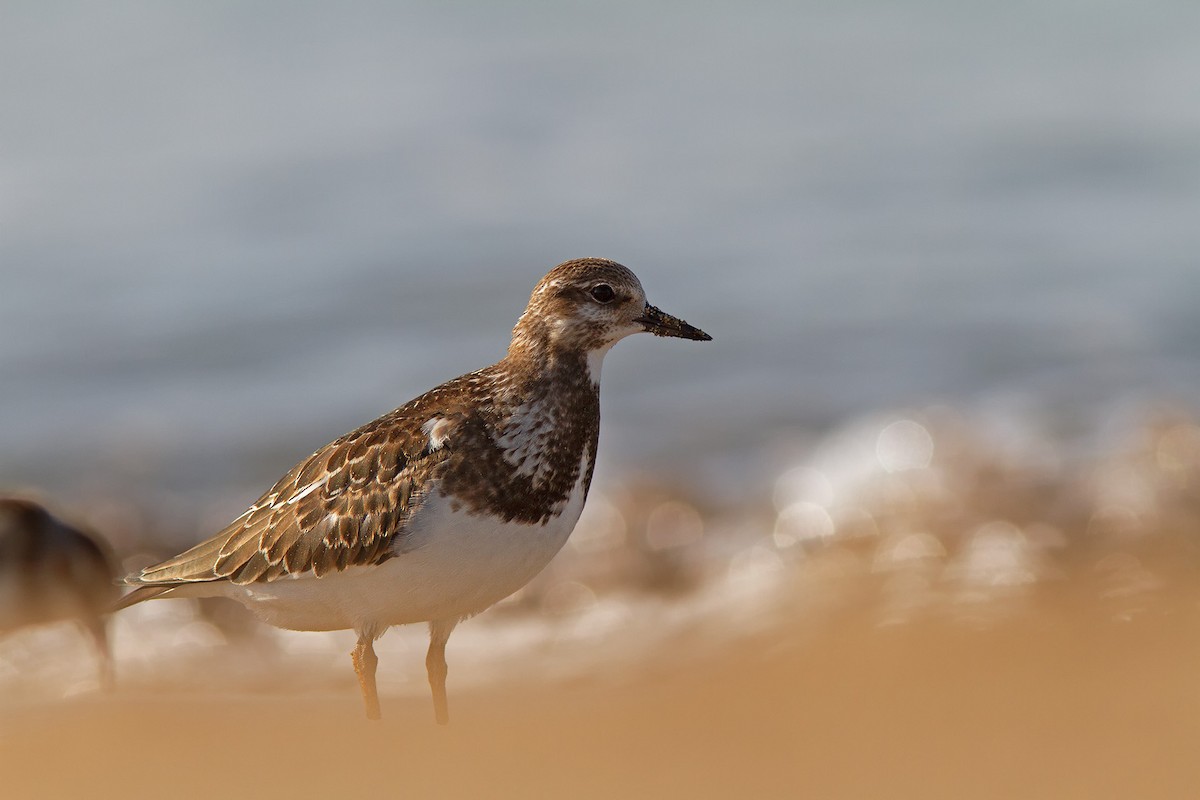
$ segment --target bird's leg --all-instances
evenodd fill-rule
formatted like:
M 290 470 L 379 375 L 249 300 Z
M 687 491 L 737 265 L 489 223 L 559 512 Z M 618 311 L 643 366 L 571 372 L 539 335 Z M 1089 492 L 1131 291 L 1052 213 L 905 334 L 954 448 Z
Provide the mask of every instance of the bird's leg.
M 381 718 L 381 714 L 376 685 L 376 668 L 378 660 L 373 648 L 373 638 L 367 635 L 360 634 L 357 644 L 351 655 L 352 661 L 359 681 L 368 719 L 377 720 Z
M 449 718 L 445 683 L 448 671 L 445 655 L 445 646 L 452 631 L 457 623 L 457 619 L 430 621 L 430 643 L 426 660 L 428 678 L 432 693 L 436 722 L 441 725 L 448 724 Z
M 105 692 L 113 691 L 115 682 L 110 643 L 107 634 L 107 619 L 101 615 L 80 620 L 80 624 L 91 639 L 97 653 L 99 678 L 101 690 Z

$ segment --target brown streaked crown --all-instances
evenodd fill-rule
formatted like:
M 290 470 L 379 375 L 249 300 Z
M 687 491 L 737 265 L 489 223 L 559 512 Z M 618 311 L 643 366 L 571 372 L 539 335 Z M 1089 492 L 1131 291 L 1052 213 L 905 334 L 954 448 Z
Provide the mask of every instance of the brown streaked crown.
M 526 309 L 514 327 L 510 356 L 544 358 L 548 353 L 572 351 L 584 353 L 606 347 L 623 337 L 643 330 L 634 321 L 646 308 L 646 296 L 640 282 L 631 270 L 613 261 L 597 258 L 585 258 L 565 262 L 554 268 L 535 286 Z M 605 286 L 612 292 L 602 291 Z

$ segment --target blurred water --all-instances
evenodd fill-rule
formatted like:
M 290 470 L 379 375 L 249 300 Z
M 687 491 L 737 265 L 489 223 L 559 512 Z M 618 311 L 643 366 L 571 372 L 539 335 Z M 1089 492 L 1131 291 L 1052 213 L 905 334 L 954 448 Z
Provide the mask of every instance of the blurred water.
M 711 345 L 642 339 L 622 344 L 606 364 L 601 477 L 641 465 L 712 476 L 736 464 L 743 479 L 784 438 L 807 440 L 870 411 L 941 402 L 1064 432 L 1091 429 L 1114 410 L 1154 400 L 1193 401 L 1200 386 L 1200 224 L 1200 6 L 1186 2 L 1021 2 L 968 7 L 925 0 L 909 3 L 376 3 L 7 3 L 0 16 L 0 482 L 65 492 L 178 493 L 217 499 L 231 512 L 303 454 L 440 381 L 497 359 L 533 284 L 555 262 L 583 255 L 608 255 L 636 269 L 654 302 L 713 333 Z

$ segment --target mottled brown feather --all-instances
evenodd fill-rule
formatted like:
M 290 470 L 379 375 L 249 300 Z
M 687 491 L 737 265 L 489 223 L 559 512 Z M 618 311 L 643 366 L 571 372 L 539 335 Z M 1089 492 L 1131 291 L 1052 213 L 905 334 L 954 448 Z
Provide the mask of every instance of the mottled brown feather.
M 381 563 L 412 506 L 412 482 L 425 483 L 443 458 L 422 452 L 420 424 L 426 420 L 412 418 L 412 403 L 323 447 L 288 472 L 243 515 L 212 538 L 175 557 L 147 569 L 130 582 L 140 585 L 198 582 L 226 579 L 241 584 L 270 580 L 311 571 L 318 576 L 356 564 Z
M 599 394 L 587 363 L 587 352 L 605 344 L 606 326 L 600 323 L 563 328 L 553 321 L 571 315 L 577 304 L 590 302 L 577 282 L 603 280 L 641 297 L 636 277 L 619 265 L 599 259 L 584 259 L 555 267 L 535 288 L 530 303 L 515 328 L 507 357 L 497 364 L 448 382 L 323 447 L 290 470 L 242 516 L 212 538 L 127 580 L 133 586 L 159 586 L 222 580 L 245 584 L 310 573 L 318 577 L 353 566 L 378 564 L 405 551 L 404 527 L 433 491 L 450 498 L 453 508 L 510 522 L 541 525 L 559 513 L 582 475 L 585 493 L 592 477 L 599 427 Z M 437 420 L 435 440 L 425 425 Z
M 530 390 L 547 396 L 555 382 L 544 379 L 519 388 L 511 385 L 515 375 L 496 366 L 453 380 L 324 447 L 293 468 L 240 517 L 215 536 L 181 554 L 149 568 L 127 582 L 141 586 L 227 580 L 241 585 L 309 572 L 318 577 L 356 565 L 378 564 L 395 554 L 393 548 L 411 514 L 420 506 L 435 482 L 458 503 L 476 513 L 493 513 L 504 519 L 540 524 L 555 514 L 576 480 L 583 451 L 594 453 L 598 430 L 598 391 L 590 382 L 578 378 L 561 397 L 543 397 L 557 411 L 581 406 L 580 423 L 558 425 L 562 447 L 547 466 L 550 479 L 539 481 L 527 475 L 515 474 L 496 443 L 507 422 L 502 399 Z M 452 420 L 446 446 L 434 450 L 421 426 L 434 417 Z M 582 363 L 568 370 L 583 377 Z

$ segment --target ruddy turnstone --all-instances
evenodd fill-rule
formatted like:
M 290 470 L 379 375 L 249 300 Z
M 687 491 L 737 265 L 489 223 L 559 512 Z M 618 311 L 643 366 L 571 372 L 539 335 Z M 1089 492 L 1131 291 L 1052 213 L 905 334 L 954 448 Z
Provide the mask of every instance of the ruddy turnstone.
M 641 283 L 629 269 L 609 260 L 590 258 L 561 263 L 540 280 L 515 327 L 507 355 L 496 364 L 449 381 L 323 447 L 295 466 L 238 518 L 213 538 L 125 580 L 137 588 L 123 599 L 121 607 L 156 597 L 222 596 L 237 599 L 273 626 L 302 631 L 353 629 L 359 637 L 352 656 L 369 719 L 380 718 L 373 641 L 394 625 L 428 621 L 431 636 L 426 663 L 438 723 L 447 723 L 445 646 L 454 626 L 518 590 L 542 570 L 564 544 L 580 516 L 593 473 L 599 432 L 599 385 L 603 358 L 616 341 L 635 333 L 709 341 L 705 333 L 647 303 Z
M 41 506 L 27 499 L 4 498 L 0 500 L 0 635 L 27 626 L 69 620 L 76 621 L 90 636 L 98 650 L 101 686 L 108 689 L 112 681 L 111 657 L 107 635 L 107 615 L 118 595 L 115 566 L 107 550 L 83 532 L 57 519 Z

